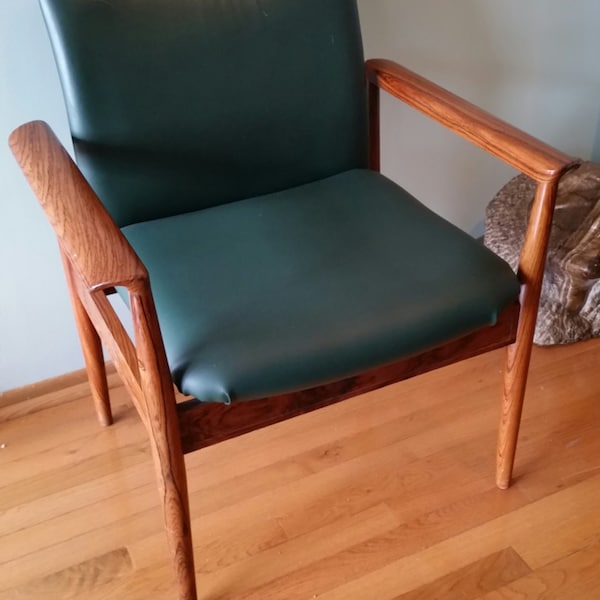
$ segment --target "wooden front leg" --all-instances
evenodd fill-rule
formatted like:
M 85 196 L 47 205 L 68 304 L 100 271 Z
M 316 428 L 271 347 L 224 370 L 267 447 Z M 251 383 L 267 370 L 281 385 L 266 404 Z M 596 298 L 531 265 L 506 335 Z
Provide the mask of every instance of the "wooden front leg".
M 521 309 L 516 340 L 508 349 L 504 378 L 504 388 L 498 437 L 496 483 L 499 488 L 505 489 L 510 486 L 513 469 L 524 398 L 538 309 L 547 248 L 548 238 L 552 220 L 559 176 L 552 180 L 539 183 L 531 213 L 529 224 L 520 258 L 518 275 L 522 283 L 521 294 Z
M 173 385 L 167 363 L 152 296 L 147 282 L 140 282 L 130 289 L 130 303 L 134 328 L 142 393 L 143 409 L 154 461 L 165 526 L 178 588 L 178 600 L 197 600 L 187 480 Z

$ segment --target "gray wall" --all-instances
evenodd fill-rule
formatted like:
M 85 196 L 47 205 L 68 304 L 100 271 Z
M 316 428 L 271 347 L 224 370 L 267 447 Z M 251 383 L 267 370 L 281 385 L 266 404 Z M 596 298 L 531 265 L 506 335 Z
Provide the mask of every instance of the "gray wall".
M 599 118 L 595 134 L 594 143 L 591 155 L 593 161 L 600 162 L 600 120 Z
M 8 150 L 6 139 L 11 130 L 24 121 L 39 118 L 50 122 L 64 142 L 69 138 L 60 89 L 39 9 L 35 0 L 1 0 L 0 5 L 0 225 L 0 259 L 2 263 L 2 280 L 0 291 L 0 390 L 8 389 L 79 368 L 82 364 L 54 237 Z
M 586 158 L 591 157 L 597 124 L 596 147 L 600 146 L 600 63 L 600 3 L 595 0 L 435 0 L 362 0 L 361 5 L 366 55 L 390 57 L 562 150 Z M 513 172 L 470 145 L 388 98 L 384 98 L 383 171 L 404 182 L 405 187 L 437 211 L 468 231 L 479 235 L 485 205 Z
M 592 0 L 359 0 L 367 55 L 393 58 L 564 150 L 585 157 L 600 153 L 599 95 L 600 73 L 596 59 L 600 54 L 600 2 Z M 40 118 L 49 122 L 63 141 L 68 144 L 66 119 L 56 72 L 36 0 L 0 0 L 0 257 L 3 277 L 0 286 L 0 392 L 82 367 L 82 363 L 54 238 L 4 143 L 10 131 L 23 121 Z M 485 205 L 498 188 L 511 176 L 513 172 L 384 96 L 383 103 L 383 170 L 428 204 L 469 232 L 479 233 Z

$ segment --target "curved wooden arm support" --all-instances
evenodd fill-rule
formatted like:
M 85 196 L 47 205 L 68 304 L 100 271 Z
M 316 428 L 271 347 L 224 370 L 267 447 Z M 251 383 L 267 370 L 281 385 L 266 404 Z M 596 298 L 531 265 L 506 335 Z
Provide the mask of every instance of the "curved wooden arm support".
M 146 269 L 79 170 L 47 124 L 38 121 L 25 124 L 11 134 L 9 142 L 13 153 L 53 227 L 58 239 L 93 392 L 101 422 L 108 425 L 112 420 L 108 398 L 100 339 L 109 352 L 119 373 L 126 385 L 149 434 L 163 508 L 165 523 L 180 586 L 180 598 L 190 600 L 196 598 L 187 486 L 173 390 Z M 115 286 L 126 286 L 129 292 L 135 339 L 135 347 L 105 295 Z
M 560 176 L 564 170 L 575 162 L 573 158 L 563 153 L 474 105 L 404 67 L 392 61 L 383 59 L 371 59 L 366 62 L 367 77 L 370 83 L 382 89 L 493 155 L 539 182 L 552 180 Z
M 518 276 L 521 283 L 520 312 L 515 343 L 508 348 L 497 450 L 497 485 L 503 489 L 509 486 L 511 480 L 531 351 L 558 182 L 566 171 L 577 166 L 580 162 L 492 115 L 441 87 L 392 61 L 374 58 L 366 63 L 369 109 L 370 167 L 379 170 L 379 88 L 384 90 L 536 181 L 538 185 L 518 265 Z
M 564 172 L 579 165 L 580 161 L 563 153 L 461 98 L 393 61 L 382 59 L 372 59 L 366 62 L 367 78 L 369 82 L 370 115 L 372 120 L 370 133 L 372 164 L 378 165 L 378 148 L 373 148 L 373 144 L 378 144 L 378 110 L 374 105 L 379 99 L 374 89 L 382 89 L 513 167 L 519 170 L 538 182 L 538 190 L 532 211 L 519 265 L 519 274 L 522 284 L 529 287 L 535 282 L 541 284 L 547 244 L 554 206 L 556 184 Z
M 120 285 L 126 286 L 133 281 L 148 278 L 147 271 L 72 159 L 46 123 L 39 121 L 34 121 L 21 126 L 10 134 L 9 143 L 14 155 L 52 225 L 60 243 L 62 249 L 89 290 L 103 289 Z

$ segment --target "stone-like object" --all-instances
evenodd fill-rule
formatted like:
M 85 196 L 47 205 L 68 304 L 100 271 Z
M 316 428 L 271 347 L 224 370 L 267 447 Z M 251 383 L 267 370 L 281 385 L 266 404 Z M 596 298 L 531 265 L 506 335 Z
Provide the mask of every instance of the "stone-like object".
M 600 336 L 600 165 L 585 161 L 580 167 L 565 174 L 559 184 L 546 264 L 534 340 L 537 345 L 565 344 Z M 524 175 L 519 175 L 505 185 L 487 207 L 484 243 L 516 269 L 528 219 L 537 184 Z

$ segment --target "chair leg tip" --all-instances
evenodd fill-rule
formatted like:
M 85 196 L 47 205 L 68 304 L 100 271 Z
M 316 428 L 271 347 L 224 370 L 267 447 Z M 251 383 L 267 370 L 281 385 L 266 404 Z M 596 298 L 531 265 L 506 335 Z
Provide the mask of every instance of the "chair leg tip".
M 499 471 L 496 476 L 496 484 L 499 489 L 504 490 L 508 489 L 511 484 L 512 475 L 501 471 Z
M 108 427 L 112 425 L 113 425 L 113 420 L 112 415 L 108 415 L 110 416 L 99 416 L 98 418 L 99 422 L 102 427 Z

